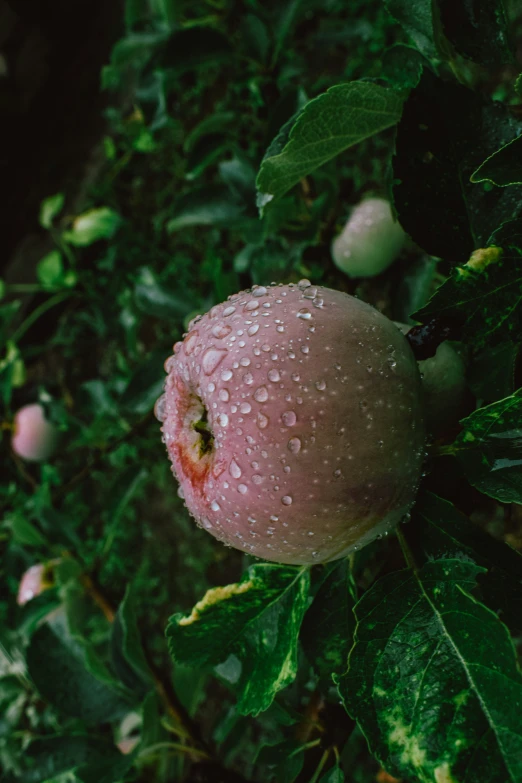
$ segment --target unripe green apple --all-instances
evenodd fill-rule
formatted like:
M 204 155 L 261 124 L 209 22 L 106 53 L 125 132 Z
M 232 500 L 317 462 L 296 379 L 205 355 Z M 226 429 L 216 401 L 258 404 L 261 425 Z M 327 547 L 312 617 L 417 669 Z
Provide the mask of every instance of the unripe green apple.
M 43 407 L 38 402 L 21 407 L 14 416 L 14 428 L 11 443 L 13 451 L 24 460 L 31 461 L 46 461 L 54 451 L 57 441 L 58 431 L 55 425 L 46 419 Z
M 447 342 L 443 342 L 438 346 L 434 356 L 418 362 L 419 369 L 422 381 L 426 425 L 429 432 L 436 437 L 444 433 L 444 431 L 456 425 L 465 414 L 465 405 L 467 390 L 465 377 L 466 369 L 466 364 L 463 358 L 453 346 Z M 411 327 L 401 323 L 396 324 L 405 335 Z
M 168 374 L 164 394 L 156 404 L 156 416 L 163 422 L 162 435 L 186 504 L 196 521 L 219 540 L 253 555 L 280 563 L 309 564 L 337 559 L 391 529 L 411 507 L 419 481 L 425 441 L 419 371 L 409 345 L 395 324 L 364 302 L 338 291 L 317 287 L 304 280 L 298 284 L 262 286 L 238 293 L 189 324 L 191 329 L 164 364 Z
M 405 233 L 399 223 L 394 219 L 390 204 L 387 200 L 380 198 L 369 198 L 359 203 L 353 210 L 342 232 L 333 240 L 331 249 L 333 261 L 339 269 L 351 277 L 372 277 L 380 274 L 386 270 L 398 255 L 404 243 Z

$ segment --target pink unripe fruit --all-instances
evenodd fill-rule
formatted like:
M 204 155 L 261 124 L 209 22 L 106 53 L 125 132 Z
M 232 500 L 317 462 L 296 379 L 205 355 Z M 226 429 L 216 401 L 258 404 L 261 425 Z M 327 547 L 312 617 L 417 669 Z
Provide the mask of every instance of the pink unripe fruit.
M 11 444 L 14 452 L 23 459 L 30 461 L 43 461 L 49 458 L 55 449 L 58 432 L 56 427 L 45 418 L 43 407 L 38 402 L 24 406 L 17 411 L 14 420 L 14 431 L 12 437 Z
M 32 566 L 24 573 L 20 582 L 17 597 L 17 603 L 21 606 L 25 604 L 47 589 L 53 586 L 54 583 L 51 574 L 51 567 L 57 564 L 59 560 L 55 560 L 47 564 L 40 563 Z
M 359 203 L 353 210 L 341 234 L 333 240 L 331 250 L 334 262 L 339 269 L 351 277 L 370 277 L 378 275 L 385 271 L 397 257 L 404 243 L 405 233 L 399 223 L 394 219 L 389 201 L 379 198 L 369 198 Z
M 287 564 L 310 564 L 337 559 L 392 528 L 411 507 L 419 480 L 425 439 L 422 415 L 420 375 L 409 345 L 396 326 L 368 304 L 341 292 L 317 287 L 304 280 L 297 285 L 257 286 L 234 296 L 192 321 L 184 341 L 174 345 L 174 355 L 167 359 L 165 393 L 156 403 L 156 415 L 162 422 L 163 438 L 186 505 L 197 522 L 222 542 L 258 557 Z

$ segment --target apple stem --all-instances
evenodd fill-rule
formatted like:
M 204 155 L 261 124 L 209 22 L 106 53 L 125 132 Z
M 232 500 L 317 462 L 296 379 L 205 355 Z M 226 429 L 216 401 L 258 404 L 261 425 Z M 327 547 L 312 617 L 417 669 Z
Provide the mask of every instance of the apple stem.
M 441 343 L 450 338 L 457 339 L 457 329 L 455 324 L 443 323 L 440 319 L 436 318 L 424 324 L 417 325 L 413 327 L 407 332 L 405 336 L 411 347 L 417 361 L 421 361 L 433 357 Z

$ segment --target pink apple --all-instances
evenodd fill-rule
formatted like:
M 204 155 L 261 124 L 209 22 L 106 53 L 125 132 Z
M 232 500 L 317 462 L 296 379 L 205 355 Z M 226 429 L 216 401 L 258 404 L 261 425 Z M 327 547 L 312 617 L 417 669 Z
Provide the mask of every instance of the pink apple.
M 387 200 L 380 198 L 369 198 L 360 202 L 353 210 L 343 230 L 333 241 L 331 250 L 334 263 L 350 277 L 372 277 L 380 274 L 388 268 L 400 252 L 405 240 L 405 233 L 398 221 L 394 219 L 390 204 Z
M 156 415 L 162 422 L 163 437 L 187 507 L 198 523 L 220 540 L 257 557 L 289 564 L 309 564 L 337 559 L 392 528 L 411 507 L 419 480 L 425 439 L 422 415 L 420 375 L 409 345 L 397 327 L 368 304 L 340 292 L 311 285 L 305 279 L 298 284 L 261 286 L 239 293 L 191 322 L 185 339 L 174 346 L 174 355 L 167 359 L 165 393 L 156 403 Z
M 47 589 L 53 586 L 52 567 L 58 564 L 60 560 L 54 560 L 46 564 L 41 563 L 31 566 L 23 575 L 19 585 L 17 603 L 21 606 L 25 604 Z
M 11 443 L 14 452 L 23 459 L 30 461 L 43 461 L 49 458 L 55 449 L 58 432 L 56 427 L 45 418 L 43 407 L 38 402 L 21 407 L 17 412 L 14 419 L 14 428 Z

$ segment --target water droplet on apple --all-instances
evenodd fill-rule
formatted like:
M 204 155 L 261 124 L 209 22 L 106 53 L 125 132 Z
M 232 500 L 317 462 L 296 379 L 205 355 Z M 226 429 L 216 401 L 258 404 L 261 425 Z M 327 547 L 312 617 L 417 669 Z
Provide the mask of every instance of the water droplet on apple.
M 232 330 L 231 326 L 224 324 L 217 324 L 212 328 L 211 332 L 214 337 L 218 339 L 222 339 L 226 337 Z
M 274 368 L 274 369 L 269 370 L 268 375 L 268 379 L 272 382 L 276 383 L 280 381 L 282 379 L 278 370 Z
M 228 317 L 233 314 L 236 310 L 237 309 L 233 306 L 229 306 L 223 311 L 223 315 L 224 317 Z
M 324 391 L 326 388 L 326 383 L 324 380 L 320 380 L 315 383 L 316 388 L 320 391 Z
M 261 386 L 255 391 L 254 395 L 254 399 L 258 402 L 265 402 L 268 398 L 268 391 L 266 387 L 265 386 Z
M 164 365 L 164 369 L 166 373 L 170 373 L 173 368 L 174 368 L 176 360 L 176 356 L 170 356 L 165 360 Z
M 157 400 L 154 407 L 154 414 L 157 419 L 161 422 L 165 421 L 166 415 L 166 399 L 165 395 L 161 395 Z
M 292 504 L 293 500 L 291 496 L 287 495 L 286 495 L 282 497 L 281 502 L 283 505 L 288 506 Z
M 242 476 L 242 472 L 239 466 L 235 460 L 236 459 L 232 459 L 230 463 L 229 470 L 229 471 L 231 475 L 234 479 L 238 479 Z
M 239 409 L 242 414 L 249 414 L 252 409 L 250 404 L 246 402 L 245 402 L 240 405 L 240 409 Z
M 304 320 L 310 320 L 312 316 L 311 312 L 306 308 L 301 308 L 297 313 L 297 317 Z
M 247 333 L 249 336 L 253 336 L 258 332 L 259 328 L 259 324 L 254 324 L 248 328 Z
M 304 290 L 310 287 L 312 285 L 311 284 L 310 280 L 306 279 L 301 279 L 297 284 L 297 286 L 300 290 Z
M 249 312 L 255 310 L 259 307 L 259 301 L 258 303 L 255 299 L 248 302 L 247 302 L 243 310 Z
M 290 410 L 291 411 L 285 411 L 282 415 L 282 421 L 284 425 L 289 427 L 295 425 L 297 420 L 297 416 L 296 416 L 295 412 Z
M 301 439 L 297 437 L 294 437 L 289 439 L 287 446 L 288 449 L 291 453 L 296 454 L 300 451 L 302 444 Z
M 256 297 L 260 297 L 266 295 L 268 292 L 267 288 L 263 286 L 254 286 L 252 291 L 252 295 Z
M 199 334 L 197 330 L 196 330 L 189 333 L 185 339 L 184 344 L 184 348 L 186 355 L 191 355 L 193 352 L 196 345 Z
M 246 494 L 248 490 L 248 487 L 244 484 L 239 484 L 237 489 L 240 494 Z
M 218 415 L 217 420 L 218 424 L 223 427 L 224 427 L 228 426 L 229 420 L 228 414 L 222 413 Z
M 228 402 L 230 398 L 230 395 L 228 390 L 224 388 L 220 389 L 220 390 L 218 395 L 220 400 L 224 402 Z
M 242 376 L 242 380 L 244 384 L 248 386 L 253 384 L 254 380 L 252 373 L 246 373 Z
M 214 499 L 210 505 L 211 510 L 215 512 L 219 511 L 221 508 L 219 504 Z
M 257 425 L 260 429 L 264 429 L 268 426 L 269 420 L 267 416 L 260 412 L 259 412 L 257 416 Z
M 224 381 L 228 381 L 232 379 L 233 375 L 233 374 L 232 370 L 228 369 L 221 371 L 221 379 Z
M 212 374 L 223 360 L 228 353 L 226 349 L 219 349 L 210 347 L 203 353 L 202 360 L 202 364 L 203 372 L 208 376 Z

